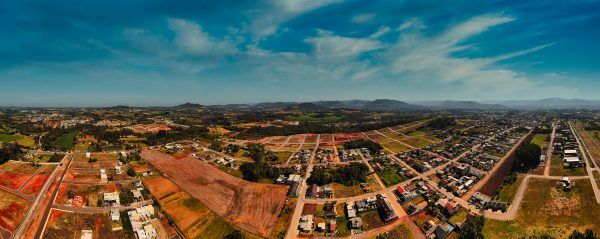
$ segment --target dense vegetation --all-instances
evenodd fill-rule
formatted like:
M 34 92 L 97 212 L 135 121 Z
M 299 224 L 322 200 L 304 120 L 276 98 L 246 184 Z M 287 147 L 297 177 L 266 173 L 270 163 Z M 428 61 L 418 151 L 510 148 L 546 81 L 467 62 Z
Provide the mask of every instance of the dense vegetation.
M 18 160 L 22 153 L 21 146 L 18 144 L 14 143 L 11 143 L 0 146 L 0 164 L 2 164 L 9 160 Z
M 515 160 L 513 164 L 513 172 L 526 172 L 537 167 L 540 163 L 541 149 L 538 145 L 530 143 L 525 143 L 517 148 L 515 156 Z
M 442 129 L 447 127 L 452 126 L 456 124 L 456 120 L 454 118 L 448 117 L 439 117 L 441 118 L 436 118 L 430 121 L 427 125 L 427 127 L 435 129 Z
M 484 239 L 484 236 L 482 232 L 484 226 L 485 220 L 483 216 L 479 216 L 470 219 L 464 224 L 459 234 L 458 238 L 461 239 Z
M 170 131 L 160 131 L 155 134 L 152 133 L 146 134 L 146 144 L 151 145 L 165 144 L 171 142 L 188 139 L 212 139 L 213 137 L 209 135 L 209 131 L 207 127 L 191 126 L 193 127 L 181 128 L 174 128 Z
M 352 186 L 366 181 L 369 171 L 367 166 L 361 163 L 350 163 L 350 165 L 333 168 L 320 167 L 316 167 L 311 174 L 311 177 L 307 179 L 307 184 L 316 184 L 321 186 L 327 184 L 335 182 L 348 186 Z
M 324 133 L 345 133 L 366 131 L 399 125 L 413 121 L 417 119 L 416 117 L 404 117 L 400 118 L 394 117 L 384 117 L 376 121 L 353 121 L 339 124 L 316 121 L 311 121 L 301 122 L 297 125 L 268 126 L 268 127 L 255 126 L 247 129 L 230 126 L 225 128 L 232 131 L 242 132 L 235 137 L 239 138 L 257 138 L 271 136 L 278 136 L 298 134 L 313 133 L 317 134 Z
M 263 178 L 273 179 L 277 178 L 277 177 L 282 174 L 289 175 L 295 171 L 291 168 L 282 168 L 271 166 L 267 164 L 262 162 L 258 163 L 250 163 L 246 162 L 240 166 L 240 170 L 243 175 L 243 179 L 249 181 L 256 182 Z
M 370 140 L 360 139 L 359 140 L 355 140 L 346 142 L 344 144 L 344 148 L 349 149 L 356 149 L 367 148 L 371 154 L 379 154 L 383 147 L 378 143 Z

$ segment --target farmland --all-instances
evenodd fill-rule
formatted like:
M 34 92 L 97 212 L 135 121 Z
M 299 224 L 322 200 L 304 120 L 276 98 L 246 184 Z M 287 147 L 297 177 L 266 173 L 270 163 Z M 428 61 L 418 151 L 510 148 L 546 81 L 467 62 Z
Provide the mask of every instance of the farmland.
M 287 188 L 282 186 L 251 183 L 234 177 L 192 157 L 187 157 L 180 159 L 176 159 L 156 151 L 144 151 L 142 156 L 151 163 L 178 186 L 198 200 L 212 211 L 238 226 L 250 232 L 265 236 L 269 235 L 286 198 Z

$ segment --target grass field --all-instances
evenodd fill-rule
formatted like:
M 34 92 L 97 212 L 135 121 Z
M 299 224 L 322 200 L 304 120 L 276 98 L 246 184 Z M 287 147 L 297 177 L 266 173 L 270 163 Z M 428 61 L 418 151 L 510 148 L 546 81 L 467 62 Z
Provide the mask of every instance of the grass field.
M 338 203 L 336 206 L 337 215 L 336 220 L 336 222 L 338 226 L 338 236 L 346 236 L 350 235 L 350 231 L 349 231 L 347 226 L 346 225 L 348 224 L 348 220 L 344 212 L 345 208 L 344 203 Z
M 523 176 L 522 175 L 518 175 L 516 181 L 511 184 L 505 185 L 501 188 L 498 194 L 498 201 L 503 202 L 511 203 L 517 191 L 519 186 L 523 180 Z
M 343 198 L 348 197 L 355 196 L 359 195 L 363 193 L 359 185 L 350 186 L 346 186 L 338 183 L 333 183 L 333 189 L 335 198 Z
M 590 228 L 597 232 L 600 231 L 600 223 L 598 223 L 598 217 L 600 217 L 600 206 L 596 202 L 594 194 L 589 180 L 574 180 L 571 191 L 566 192 L 557 186 L 558 181 L 550 180 L 533 179 L 530 180 L 521 206 L 515 220 L 506 222 L 502 221 L 486 220 L 484 228 L 484 233 L 487 238 L 520 238 L 532 235 L 539 235 L 546 234 L 559 238 L 565 238 L 574 230 L 584 231 L 585 229 Z
M 377 236 L 382 236 L 383 238 L 390 239 L 413 239 L 414 237 L 411 231 L 405 226 L 407 225 L 401 225 L 397 227 L 388 232 L 379 235 Z M 371 239 L 374 239 L 379 237 L 375 237 Z
M 536 134 L 530 143 L 538 145 L 540 148 L 544 148 L 547 143 L 546 141 L 549 135 L 547 134 Z
M 65 134 L 61 135 L 56 141 L 55 143 L 56 145 L 59 149 L 63 149 L 70 150 L 74 148 L 74 140 L 78 132 L 76 131 L 72 131 L 72 132 Z
M 399 167 L 387 167 L 385 170 L 379 173 L 378 174 L 382 182 L 387 186 L 389 186 L 397 184 L 406 180 L 408 180 L 409 179 L 405 177 L 398 174 Z
M 579 176 L 586 175 L 587 173 L 583 167 L 575 168 L 564 168 L 562 158 L 558 155 L 553 155 L 552 160 L 551 168 L 550 171 L 550 175 L 555 176 Z
M 0 142 L 7 143 L 15 141 L 20 139 L 24 136 L 15 135 L 5 134 L 0 134 Z

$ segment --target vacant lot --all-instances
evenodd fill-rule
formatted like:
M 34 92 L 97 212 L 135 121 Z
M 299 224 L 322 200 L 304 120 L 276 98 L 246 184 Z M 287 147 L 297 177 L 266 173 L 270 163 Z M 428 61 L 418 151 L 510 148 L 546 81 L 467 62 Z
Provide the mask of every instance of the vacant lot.
M 144 183 L 153 196 L 157 199 L 161 207 L 174 222 L 181 231 L 189 238 L 199 238 L 206 228 L 217 216 L 209 211 L 206 207 L 183 191 L 169 180 L 163 177 L 156 177 L 154 178 L 144 179 Z
M 111 225 L 108 213 L 98 214 L 85 214 L 62 211 L 53 209 L 50 214 L 50 218 L 46 227 L 44 238 L 80 238 L 82 230 L 93 230 L 93 238 L 131 238 L 129 234 L 124 230 L 116 231 L 111 231 Z M 125 219 L 122 215 L 121 220 Z
M 36 196 L 43 186 L 43 185 L 49 177 L 56 167 L 56 165 L 44 165 L 42 170 L 32 178 L 24 188 L 23 187 L 22 193 L 26 195 L 32 196 Z
M 20 188 L 29 178 L 33 176 L 36 171 L 41 167 L 39 166 L 33 166 L 28 163 L 22 163 L 17 166 L 12 168 L 6 172 L 0 173 L 0 185 L 11 189 L 16 190 Z
M 380 235 L 388 239 L 413 239 L 414 237 L 412 233 L 407 227 L 407 226 L 403 224 L 399 226 L 388 232 L 381 234 Z
M 142 156 L 158 169 L 178 186 L 205 205 L 212 211 L 248 231 L 266 237 L 270 235 L 273 226 L 284 204 L 288 188 L 284 186 L 252 183 L 236 178 L 201 161 L 191 157 L 176 159 L 168 155 L 155 151 L 144 151 Z
M 16 229 L 20 223 L 24 216 L 26 211 L 30 208 L 31 203 L 22 198 L 10 193 L 0 190 L 0 238 L 6 239 L 11 237 L 12 234 Z
M 592 188 L 589 180 L 574 180 L 572 190 L 568 192 L 563 191 L 558 185 L 558 181 L 554 180 L 550 180 L 532 179 L 530 180 L 522 203 L 515 220 L 507 222 L 490 220 L 486 220 L 484 231 L 486 238 L 519 238 L 527 235 L 540 234 L 544 233 L 549 234 L 558 238 L 564 238 L 574 230 L 578 228 L 581 232 L 587 228 L 592 228 L 595 232 L 600 231 L 600 225 L 597 220 L 600 216 L 600 207 L 596 202 Z

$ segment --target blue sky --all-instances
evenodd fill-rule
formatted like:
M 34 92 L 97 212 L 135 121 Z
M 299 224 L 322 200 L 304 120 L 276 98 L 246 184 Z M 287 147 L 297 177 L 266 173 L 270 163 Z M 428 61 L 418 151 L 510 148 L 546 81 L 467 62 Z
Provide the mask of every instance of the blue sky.
M 436 1 L 320 0 L 208 1 L 155 0 L 101 1 L 70 0 L 66 1 L 4 0 L 0 5 L 0 106 L 48 106 L 171 105 L 187 102 L 209 104 L 385 98 L 409 101 L 430 100 L 479 100 L 534 99 L 554 97 L 598 99 L 600 60 L 600 1 Z

